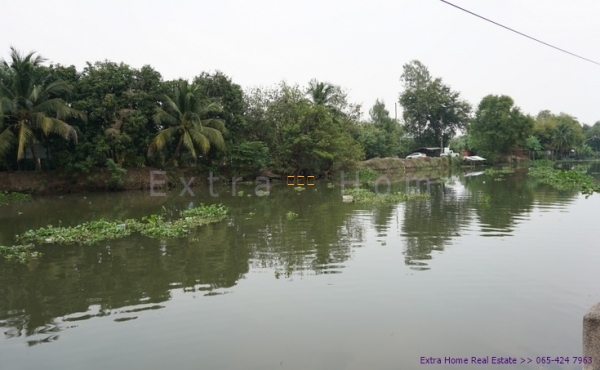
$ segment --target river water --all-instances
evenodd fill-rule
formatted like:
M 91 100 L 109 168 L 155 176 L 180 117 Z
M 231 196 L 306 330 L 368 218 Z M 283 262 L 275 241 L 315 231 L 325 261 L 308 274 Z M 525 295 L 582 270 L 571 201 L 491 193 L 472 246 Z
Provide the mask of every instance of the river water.
M 409 369 L 429 368 L 421 358 L 508 357 L 533 359 L 530 364 L 514 365 L 509 368 L 538 369 L 537 356 L 566 357 L 581 356 L 582 316 L 600 297 L 599 194 L 586 198 L 573 191 L 558 191 L 527 176 L 525 168 L 502 176 L 500 181 L 481 173 L 464 171 L 444 174 L 445 182 L 438 181 L 439 174 L 419 174 L 430 179 L 430 199 L 389 205 L 365 205 L 342 202 L 339 182 L 331 189 L 323 181 L 298 193 L 284 183 L 273 184 L 269 196 L 259 197 L 254 194 L 255 185 L 236 185 L 245 195 L 232 197 L 231 188 L 217 188 L 218 197 L 210 196 L 207 189 L 195 189 L 180 196 L 181 188 L 163 197 L 150 196 L 149 191 L 40 197 L 31 202 L 0 207 L 0 244 L 11 245 L 16 234 L 50 224 L 70 226 L 89 220 L 137 218 L 154 213 L 169 215 L 196 204 L 224 203 L 230 210 L 227 220 L 199 228 L 189 237 L 160 241 L 137 235 L 89 246 L 39 246 L 43 258 L 25 265 L 0 261 L 0 369 Z M 434 368 L 497 368 L 492 365 L 441 365 Z M 544 365 L 543 369 L 581 369 L 571 363 Z M 406 189 L 406 177 L 392 178 L 394 191 Z M 285 218 L 289 211 L 299 214 L 295 220 Z

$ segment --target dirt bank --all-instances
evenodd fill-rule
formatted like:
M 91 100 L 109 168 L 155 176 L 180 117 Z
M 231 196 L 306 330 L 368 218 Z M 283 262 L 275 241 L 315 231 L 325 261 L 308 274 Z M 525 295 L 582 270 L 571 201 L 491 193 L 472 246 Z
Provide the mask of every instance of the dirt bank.
M 90 173 L 73 177 L 57 171 L 46 171 L 40 172 L 30 171 L 0 172 L 0 191 L 21 192 L 35 194 L 57 194 L 99 191 L 140 190 L 150 189 L 151 183 L 151 173 L 161 169 L 145 167 L 147 168 L 130 168 L 122 175 L 115 177 L 111 172 L 104 168 L 95 170 Z M 409 160 L 397 158 L 375 158 L 359 163 L 359 169 L 370 168 L 379 172 L 392 173 L 423 169 L 442 168 L 449 166 L 449 160 L 444 158 L 422 158 L 414 160 Z M 194 179 L 190 187 L 208 184 L 208 174 L 200 171 L 197 167 L 168 170 L 165 175 L 155 175 L 154 181 L 166 181 L 162 184 L 155 182 L 155 188 L 159 189 L 164 187 L 175 188 L 183 187 L 182 177 L 188 184 L 193 177 Z M 282 177 L 266 171 L 265 175 L 272 179 Z M 256 180 L 252 177 L 244 180 Z M 220 181 L 231 179 L 226 177 Z
M 387 172 L 400 171 L 415 170 L 429 168 L 447 167 L 450 166 L 450 162 L 448 158 L 432 157 L 428 157 L 424 158 L 412 159 L 390 158 L 373 158 L 359 163 L 359 169 L 368 168 L 381 172 L 383 171 Z
M 151 172 L 161 170 L 154 168 L 133 168 L 128 170 L 121 176 L 121 181 L 116 180 L 107 169 L 96 169 L 91 173 L 74 177 L 66 175 L 57 171 L 48 171 L 38 172 L 32 171 L 0 172 L 0 191 L 21 192 L 36 194 L 54 194 L 73 193 L 89 191 L 103 191 L 126 190 L 149 189 L 151 182 Z M 193 176 L 195 178 L 191 186 L 208 183 L 207 174 L 201 174 L 197 168 L 188 168 L 166 171 L 166 175 L 154 175 L 155 188 L 172 187 L 182 187 L 181 176 L 188 183 Z M 162 184 L 156 182 L 160 181 L 166 181 Z

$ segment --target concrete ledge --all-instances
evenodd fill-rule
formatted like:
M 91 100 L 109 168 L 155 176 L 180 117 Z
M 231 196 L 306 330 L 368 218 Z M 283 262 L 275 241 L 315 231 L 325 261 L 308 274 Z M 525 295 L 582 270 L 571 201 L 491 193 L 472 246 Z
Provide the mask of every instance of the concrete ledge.
M 585 364 L 583 367 L 584 370 L 600 370 L 600 302 L 591 308 L 585 315 L 583 319 L 583 357 L 592 357 L 592 364 Z

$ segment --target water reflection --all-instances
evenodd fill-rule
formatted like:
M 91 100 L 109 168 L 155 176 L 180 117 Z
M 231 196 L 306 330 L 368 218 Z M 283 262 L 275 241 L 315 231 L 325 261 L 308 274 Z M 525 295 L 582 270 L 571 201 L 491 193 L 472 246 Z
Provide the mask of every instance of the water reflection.
M 162 310 L 176 291 L 203 299 L 233 292 L 233 287 L 253 269 L 265 269 L 275 278 L 290 277 L 296 274 L 334 274 L 342 272 L 358 247 L 367 245 L 366 234 L 372 229 L 377 238 L 396 237 L 389 232 L 396 223 L 404 248 L 405 264 L 416 270 L 428 270 L 433 251 L 442 251 L 463 235 L 470 233 L 491 237 L 511 237 L 520 225 L 526 222 L 534 209 L 563 207 L 577 197 L 577 191 L 556 191 L 527 177 L 525 170 L 518 170 L 513 174 L 503 175 L 499 182 L 482 173 L 430 174 L 431 180 L 443 177 L 448 180 L 430 184 L 431 199 L 396 205 L 368 206 L 342 203 L 339 190 L 320 185 L 299 194 L 284 186 L 274 186 L 269 197 L 227 196 L 212 198 L 198 189 L 196 198 L 172 197 L 150 197 L 145 193 L 98 195 L 79 195 L 42 199 L 19 206 L 6 206 L 0 216 L 0 242 L 7 245 L 14 235 L 28 229 L 52 224 L 73 225 L 79 222 L 100 218 L 136 218 L 163 210 L 168 215 L 176 215 L 180 209 L 189 207 L 190 202 L 224 203 L 232 210 L 228 221 L 199 228 L 187 238 L 161 241 L 135 236 L 96 245 L 43 248 L 44 258 L 25 266 L 0 261 L 0 326 L 6 340 L 26 336 L 29 347 L 58 340 L 61 331 L 77 327 L 79 322 L 109 317 L 113 325 L 134 320 L 148 311 Z M 300 216 L 292 222 L 285 217 L 290 210 Z M 404 186 L 405 177 L 394 183 L 396 191 Z

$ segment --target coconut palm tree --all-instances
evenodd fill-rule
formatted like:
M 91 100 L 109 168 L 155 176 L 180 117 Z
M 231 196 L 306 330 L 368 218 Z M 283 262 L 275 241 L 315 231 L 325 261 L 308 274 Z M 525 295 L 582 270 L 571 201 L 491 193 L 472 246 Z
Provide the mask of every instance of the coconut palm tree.
M 69 106 L 61 99 L 57 97 L 61 94 L 70 92 L 71 88 L 66 82 L 60 81 L 49 82 L 50 75 L 42 71 L 41 64 L 46 60 L 33 52 L 26 55 L 20 54 L 15 48 L 11 47 L 10 62 L 5 60 L 0 61 L 0 125 L 3 129 L 0 135 L 0 156 L 6 155 L 16 144 L 17 150 L 17 162 L 23 158 L 26 148 L 30 149 L 37 170 L 42 170 L 35 149 L 35 144 L 41 141 L 50 134 L 57 134 L 68 140 L 77 141 L 77 134 L 73 127 L 62 120 L 74 116 L 85 120 L 85 115 Z
M 176 85 L 171 95 L 165 95 L 161 105 L 154 116 L 154 121 L 161 129 L 149 146 L 148 155 L 152 154 L 156 149 L 161 150 L 171 143 L 177 143 L 170 161 L 172 162 L 180 156 L 180 152 L 182 147 L 190 152 L 194 159 L 197 159 L 196 148 L 204 154 L 213 146 L 220 150 L 225 150 L 225 144 L 222 134 L 225 130 L 224 120 L 214 118 L 204 118 L 211 113 L 220 112 L 221 108 L 218 104 L 209 102 L 201 98 L 199 92 L 200 86 L 196 84 L 189 84 L 186 80 L 181 80 Z
M 344 101 L 345 97 L 341 91 L 340 88 L 331 84 L 323 82 L 318 82 L 315 78 L 309 82 L 307 94 L 312 102 L 316 105 L 320 105 L 328 107 L 331 111 L 335 113 L 339 113 L 338 110 L 339 105 Z
M 575 134 L 574 130 L 572 126 L 564 122 L 560 122 L 557 127 L 556 130 L 552 136 L 552 141 L 555 148 L 557 159 L 559 151 L 563 151 L 573 145 L 575 138 L 574 139 Z

